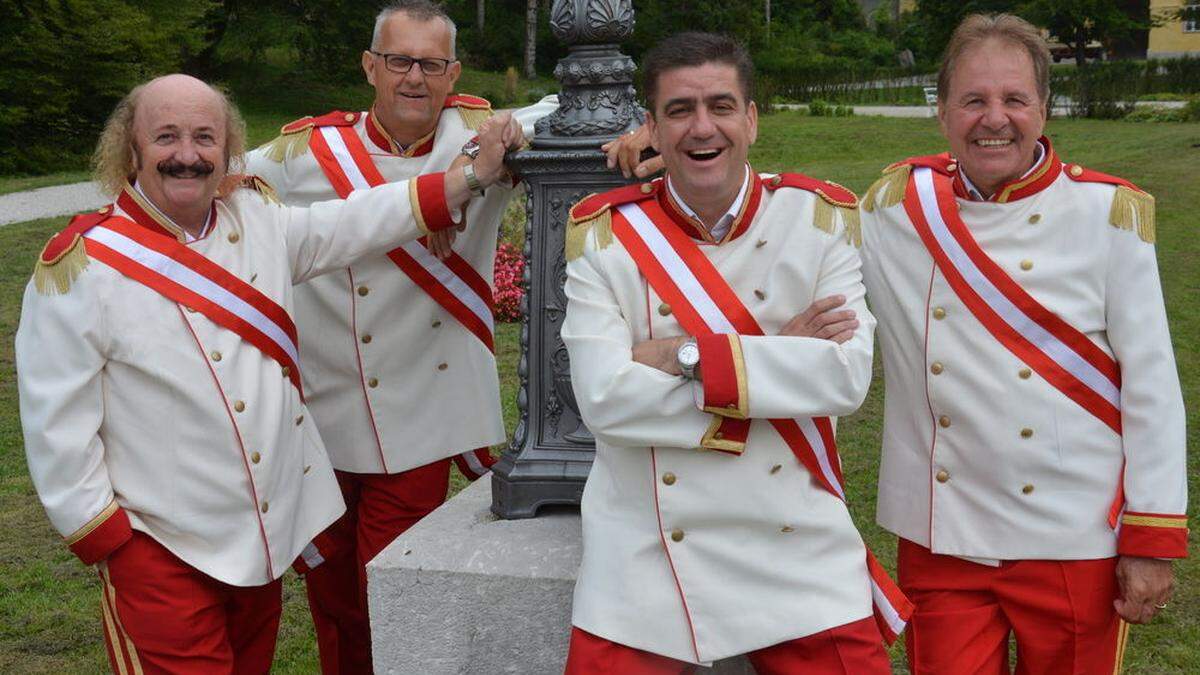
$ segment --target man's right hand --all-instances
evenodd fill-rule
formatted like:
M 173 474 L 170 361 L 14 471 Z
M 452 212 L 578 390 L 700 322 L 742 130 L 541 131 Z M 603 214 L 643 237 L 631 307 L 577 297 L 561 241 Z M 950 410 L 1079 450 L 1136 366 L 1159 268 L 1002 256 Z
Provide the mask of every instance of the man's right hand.
M 841 310 L 837 309 L 845 304 L 846 298 L 840 294 L 817 300 L 804 312 L 792 318 L 780 331 L 780 335 L 799 337 L 810 337 L 831 340 L 841 345 L 851 339 L 859 325 L 854 311 L 849 309 Z
M 660 154 L 641 162 L 640 153 L 651 145 L 648 127 L 644 124 L 636 129 L 613 140 L 601 146 L 601 150 L 607 153 L 607 165 L 609 169 L 619 168 L 626 179 L 634 175 L 640 178 L 644 178 L 664 169 L 664 163 Z
M 509 113 L 500 113 L 491 118 L 479 128 L 478 139 L 480 150 L 473 163 L 473 167 L 476 177 L 485 188 L 493 184 L 506 174 L 503 163 L 504 155 L 514 143 L 518 148 L 520 143 L 518 126 L 516 138 L 510 128 L 514 123 Z

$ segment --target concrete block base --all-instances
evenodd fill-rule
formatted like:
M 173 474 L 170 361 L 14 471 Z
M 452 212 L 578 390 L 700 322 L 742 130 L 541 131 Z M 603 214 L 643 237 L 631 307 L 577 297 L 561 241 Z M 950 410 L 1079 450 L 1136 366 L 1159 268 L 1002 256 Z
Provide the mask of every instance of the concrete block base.
M 572 593 L 582 550 L 578 509 L 565 507 L 545 507 L 538 518 L 504 521 L 491 514 L 491 476 L 476 481 L 396 540 L 368 564 L 368 591 L 375 672 L 402 675 L 493 675 L 507 673 L 526 675 L 561 675 L 569 640 Z M 714 675 L 748 675 L 754 671 L 744 658 L 721 661 L 705 672 Z

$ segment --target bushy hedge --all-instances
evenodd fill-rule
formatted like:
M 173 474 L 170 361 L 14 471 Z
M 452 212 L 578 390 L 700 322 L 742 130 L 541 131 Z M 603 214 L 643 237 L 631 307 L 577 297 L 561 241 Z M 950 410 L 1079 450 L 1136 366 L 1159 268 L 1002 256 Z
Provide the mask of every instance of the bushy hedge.
M 1113 119 L 1125 117 L 1132 111 L 1134 102 L 1149 94 L 1171 93 L 1184 95 L 1200 93 L 1200 57 L 1189 57 L 1177 59 L 1130 61 L 1094 62 L 1084 68 L 1072 67 L 1057 67 L 1052 71 L 1051 88 L 1057 104 L 1065 104 L 1072 116 Z

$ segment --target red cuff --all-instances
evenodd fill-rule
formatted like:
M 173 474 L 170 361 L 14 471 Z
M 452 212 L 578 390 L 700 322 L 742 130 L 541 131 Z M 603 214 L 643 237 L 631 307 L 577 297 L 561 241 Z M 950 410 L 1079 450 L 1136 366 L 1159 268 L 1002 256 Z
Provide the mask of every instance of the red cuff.
M 697 337 L 699 350 L 704 394 L 703 409 L 712 414 L 741 420 L 748 419 L 748 396 L 745 366 L 739 336 L 732 334 L 714 335 Z
M 1118 555 L 1163 558 L 1188 558 L 1187 546 L 1188 532 L 1186 515 L 1179 515 L 1127 512 L 1121 518 L 1121 527 L 1118 538 Z
M 713 450 L 730 454 L 739 455 L 744 451 L 750 428 L 750 420 L 741 420 L 714 415 L 700 443 L 699 449 Z
M 453 457 L 453 461 L 463 475 L 469 480 L 474 481 L 486 474 L 497 461 L 491 454 L 489 448 L 483 447 L 475 450 L 462 453 Z
M 446 229 L 455 225 L 445 200 L 445 172 L 420 175 L 410 182 L 410 197 L 413 213 L 419 228 L 426 234 Z
M 132 532 L 128 516 L 124 510 L 119 507 L 114 498 L 104 510 L 66 539 L 66 543 L 73 553 L 86 565 L 92 565 L 102 561 L 131 538 Z

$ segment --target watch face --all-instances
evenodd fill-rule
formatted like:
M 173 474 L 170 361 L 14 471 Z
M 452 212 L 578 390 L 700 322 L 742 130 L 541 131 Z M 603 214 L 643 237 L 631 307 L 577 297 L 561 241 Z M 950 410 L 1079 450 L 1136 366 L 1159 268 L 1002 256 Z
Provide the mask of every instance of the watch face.
M 689 342 L 680 347 L 677 358 L 682 365 L 687 366 L 693 366 L 697 364 L 700 356 L 698 346 L 694 343 Z

